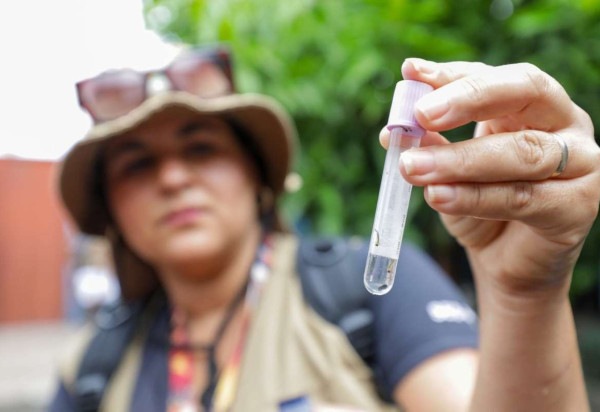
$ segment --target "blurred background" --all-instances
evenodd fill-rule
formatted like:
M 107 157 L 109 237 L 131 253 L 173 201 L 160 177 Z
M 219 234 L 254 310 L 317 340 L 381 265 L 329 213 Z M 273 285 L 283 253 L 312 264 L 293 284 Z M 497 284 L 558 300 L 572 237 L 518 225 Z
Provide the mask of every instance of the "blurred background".
M 106 252 L 101 242 L 79 235 L 63 212 L 55 192 L 58 163 L 69 147 L 84 135 L 90 121 L 77 107 L 74 83 L 110 67 L 148 65 L 162 60 L 167 52 L 156 45 L 158 37 L 185 44 L 227 43 L 233 51 L 237 90 L 270 94 L 282 102 L 297 122 L 302 148 L 296 160 L 298 190 L 284 198 L 285 213 L 301 233 L 370 235 L 384 155 L 376 137 L 386 121 L 395 82 L 400 80 L 400 66 L 404 58 L 412 56 L 440 61 L 475 60 L 493 64 L 532 62 L 559 80 L 575 101 L 597 122 L 600 116 L 600 2 L 596 0 L 388 0 L 218 0 L 60 0 L 52 1 L 5 2 L 0 18 L 0 42 L 3 59 L 0 80 L 0 212 L 0 412 L 40 411 L 53 389 L 57 363 L 66 340 L 98 304 L 113 299 L 117 291 L 110 269 L 103 264 Z M 594 410 L 600 411 L 600 223 L 592 229 L 577 266 L 571 290 L 586 377 Z M 424 203 L 421 189 L 414 188 L 406 237 L 429 251 L 470 297 L 472 293 L 471 274 L 461 249 L 445 232 L 438 218 Z M 467 125 L 446 134 L 453 141 L 470 138 L 474 125 Z

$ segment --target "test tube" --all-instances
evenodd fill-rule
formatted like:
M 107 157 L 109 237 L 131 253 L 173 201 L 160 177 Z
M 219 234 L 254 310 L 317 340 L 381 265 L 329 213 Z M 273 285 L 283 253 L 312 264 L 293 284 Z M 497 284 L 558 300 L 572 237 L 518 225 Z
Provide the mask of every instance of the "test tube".
M 367 261 L 364 276 L 364 283 L 367 290 L 371 293 L 377 295 L 383 295 L 390 291 L 394 282 L 397 263 L 400 252 L 412 186 L 402 177 L 399 167 L 399 161 L 401 153 L 413 147 L 418 147 L 425 130 L 419 125 L 414 116 L 414 104 L 423 96 L 433 90 L 431 86 L 421 82 L 409 80 L 398 81 L 395 89 L 387 125 L 390 135 L 389 145 L 386 155 Z

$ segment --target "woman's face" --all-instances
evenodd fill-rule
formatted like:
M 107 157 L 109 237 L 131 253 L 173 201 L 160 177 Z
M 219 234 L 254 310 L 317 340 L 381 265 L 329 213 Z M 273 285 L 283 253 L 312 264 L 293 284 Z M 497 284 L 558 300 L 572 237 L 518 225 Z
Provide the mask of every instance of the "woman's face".
M 229 125 L 223 120 L 213 117 L 199 117 L 190 113 L 168 112 L 160 115 L 129 133 L 113 140 L 107 148 L 105 166 L 108 200 L 113 217 L 127 242 L 143 259 L 161 269 L 224 258 L 252 233 L 258 229 L 257 191 L 259 183 L 255 166 L 240 146 Z

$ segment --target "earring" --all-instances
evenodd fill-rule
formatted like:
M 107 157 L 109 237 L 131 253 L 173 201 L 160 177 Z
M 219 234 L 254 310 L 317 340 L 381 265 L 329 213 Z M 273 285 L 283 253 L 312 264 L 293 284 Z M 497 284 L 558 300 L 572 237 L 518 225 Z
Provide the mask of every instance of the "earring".
M 105 238 L 112 244 L 114 245 L 121 244 L 125 244 L 125 241 L 121 232 L 117 226 L 111 223 L 106 226 L 104 234 Z
M 264 216 L 272 212 L 274 205 L 274 195 L 272 189 L 264 185 L 260 190 L 258 194 L 258 208 L 261 216 Z

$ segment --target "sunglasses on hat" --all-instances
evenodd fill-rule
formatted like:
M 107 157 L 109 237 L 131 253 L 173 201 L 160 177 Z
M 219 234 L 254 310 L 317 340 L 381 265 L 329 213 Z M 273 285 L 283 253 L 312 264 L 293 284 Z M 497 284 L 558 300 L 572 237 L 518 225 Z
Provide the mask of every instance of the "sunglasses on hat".
M 130 69 L 113 70 L 105 72 L 93 78 L 81 81 L 76 84 L 79 103 L 81 107 L 87 111 L 96 123 L 112 120 L 128 113 L 144 102 L 150 95 L 167 90 L 177 90 L 187 92 L 203 98 L 210 98 L 226 95 L 234 92 L 230 55 L 228 50 L 223 46 L 208 48 L 192 49 L 179 56 L 165 68 L 158 70 L 141 72 Z

